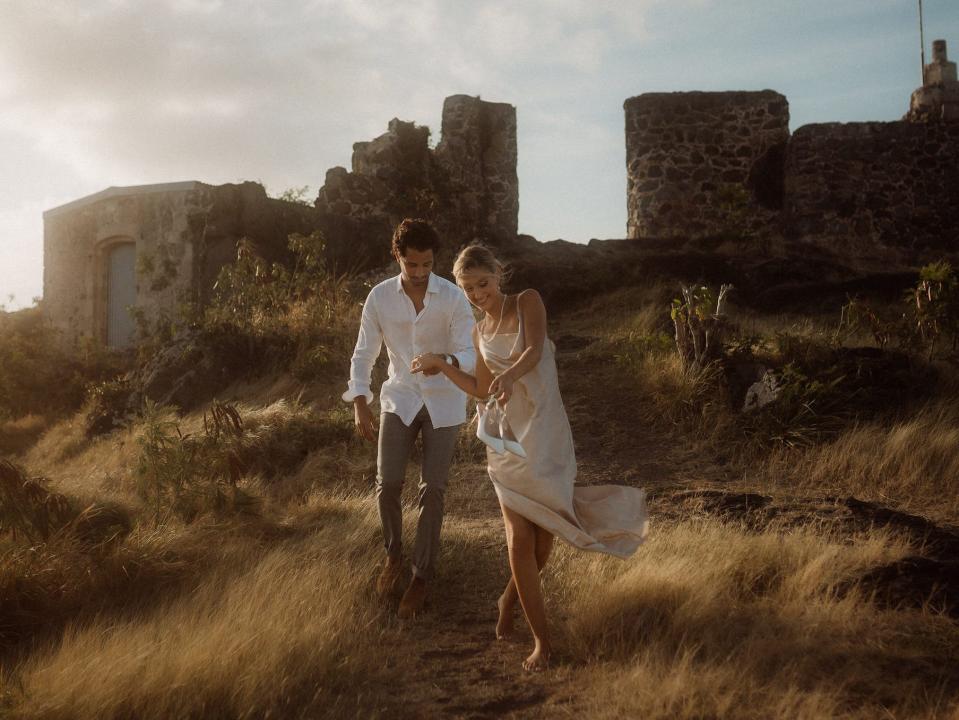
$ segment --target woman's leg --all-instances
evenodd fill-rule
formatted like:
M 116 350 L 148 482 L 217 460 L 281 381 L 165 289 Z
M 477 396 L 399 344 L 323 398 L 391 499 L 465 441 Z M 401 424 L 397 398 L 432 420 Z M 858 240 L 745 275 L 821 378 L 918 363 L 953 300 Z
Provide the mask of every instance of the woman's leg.
M 499 616 L 496 628 L 496 637 L 501 640 L 509 638 L 513 631 L 513 615 L 518 597 L 514 580 L 511 576 L 504 591 L 497 601 Z M 534 525 L 536 535 L 535 546 L 535 552 L 538 569 L 541 573 L 546 564 L 553 546 L 553 535 L 544 529 Z
M 502 505 L 508 543 L 510 564 L 517 592 L 535 641 L 534 652 L 522 663 L 527 670 L 540 670 L 546 667 L 551 652 L 545 609 L 540 582 L 536 553 L 536 525 L 507 507 Z

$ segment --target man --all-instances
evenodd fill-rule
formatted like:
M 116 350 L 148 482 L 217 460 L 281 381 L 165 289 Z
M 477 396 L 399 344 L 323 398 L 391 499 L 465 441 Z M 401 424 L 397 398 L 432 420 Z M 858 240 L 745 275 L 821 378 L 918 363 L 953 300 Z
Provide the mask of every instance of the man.
M 342 399 L 354 404 L 356 432 L 371 443 L 375 439 L 370 387 L 372 368 L 385 341 L 389 359 L 389 377 L 381 387 L 376 492 L 387 556 L 375 585 L 381 597 L 389 596 L 400 583 L 402 572 L 402 518 L 401 495 L 409 455 L 418 434 L 422 439 L 422 464 L 418 497 L 419 515 L 412 561 L 412 579 L 399 604 L 398 615 L 406 619 L 421 611 L 438 554 L 446 483 L 459 429 L 466 419 L 466 395 L 439 372 L 428 375 L 410 373 L 412 358 L 424 352 L 435 352 L 468 372 L 474 372 L 475 354 L 472 339 L 473 315 L 462 291 L 454 284 L 432 273 L 435 253 L 440 249 L 437 233 L 425 220 L 407 219 L 398 224 L 392 239 L 392 254 L 399 264 L 400 274 L 373 287 L 364 305 L 360 329 L 352 360 L 349 386 Z

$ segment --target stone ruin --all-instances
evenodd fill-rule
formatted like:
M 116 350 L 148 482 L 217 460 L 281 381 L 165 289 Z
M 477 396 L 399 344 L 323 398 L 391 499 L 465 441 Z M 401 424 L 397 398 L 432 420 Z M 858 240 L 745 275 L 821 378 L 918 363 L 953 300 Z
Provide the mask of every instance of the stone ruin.
M 131 343 L 136 327 L 127 307 L 135 306 L 143 319 L 151 322 L 185 302 L 205 304 L 221 266 L 235 259 L 238 240 L 245 237 L 254 241 L 259 253 L 269 260 L 284 260 L 289 233 L 309 233 L 318 226 L 312 208 L 269 198 L 261 185 L 253 182 L 215 186 L 191 181 L 132 187 L 115 187 L 44 212 L 44 313 L 68 343 L 87 339 L 103 345 L 122 347 Z
M 68 344 L 84 340 L 119 348 L 130 344 L 135 333 L 134 320 L 126 308 L 135 306 L 140 317 L 151 322 L 183 303 L 205 304 L 220 268 L 235 258 L 238 242 L 245 237 L 268 262 L 288 260 L 287 236 L 321 231 L 327 239 L 327 262 L 335 271 L 364 270 L 387 264 L 392 230 L 403 217 L 420 216 L 432 219 L 450 250 L 477 239 L 501 246 L 516 237 L 518 220 L 516 113 L 514 106 L 458 95 L 447 98 L 443 108 L 441 141 L 434 150 L 429 147 L 430 129 L 394 119 L 383 136 L 354 145 L 352 172 L 339 167 L 329 170 L 314 207 L 267 197 L 264 188 L 256 182 L 215 186 L 193 181 L 133 187 L 115 187 L 44 212 L 44 311 Z
M 330 169 L 314 205 L 323 214 L 351 218 L 360 218 L 380 225 L 386 239 L 399 221 L 408 216 L 424 217 L 433 221 L 449 248 L 454 249 L 473 241 L 501 245 L 516 237 L 518 229 L 517 127 L 515 106 L 503 103 L 492 103 L 464 95 L 454 95 L 445 100 L 442 113 L 441 140 L 434 151 L 429 146 L 430 129 L 396 119 L 390 121 L 387 132 L 371 141 L 354 143 L 351 172 L 339 166 Z
M 789 133 L 787 98 L 773 91 L 649 93 L 625 101 L 628 220 L 628 237 L 638 239 L 761 241 L 755 247 L 775 240 L 815 245 L 861 265 L 908 266 L 955 251 L 959 232 L 959 122 L 955 63 L 947 62 L 945 41 L 935 41 L 933 62 L 925 68 L 926 84 L 913 94 L 910 112 L 902 122 L 812 123 Z
M 711 92 L 649 93 L 625 101 L 628 184 L 627 195 L 628 216 L 627 231 L 629 237 L 687 238 L 732 231 L 757 232 L 773 222 L 782 206 L 782 166 L 788 134 L 789 110 L 785 96 L 767 89 L 760 92 Z
M 946 43 L 944 39 L 934 40 L 932 62 L 923 68 L 923 85 L 912 93 L 909 111 L 904 119 L 914 122 L 952 122 L 959 121 L 959 81 L 956 63 L 948 60 Z
M 383 267 L 389 260 L 389 237 L 399 219 L 417 215 L 433 220 L 450 251 L 477 239 L 508 249 L 528 246 L 518 241 L 517 125 L 515 107 L 458 94 L 444 101 L 440 142 L 431 149 L 429 128 L 394 119 L 381 137 L 354 144 L 351 169 L 330 168 L 313 207 L 270 198 L 258 184 L 213 186 L 195 182 L 110 189 L 44 213 L 44 304 L 48 316 L 69 342 L 85 338 L 110 345 L 128 343 L 131 323 L 110 329 L 131 303 L 149 320 L 185 301 L 204 304 L 219 268 L 234 258 L 238 241 L 248 237 L 267 259 L 285 259 L 287 235 L 321 230 L 328 240 L 327 261 L 337 271 Z M 806 124 L 790 135 L 788 99 L 775 91 L 650 93 L 625 101 L 628 238 L 664 242 L 709 239 L 755 242 L 774 238 L 826 248 L 845 260 L 871 262 L 885 267 L 906 266 L 955 248 L 959 226 L 959 134 L 956 65 L 947 60 L 945 41 L 936 41 L 931 62 L 902 122 Z

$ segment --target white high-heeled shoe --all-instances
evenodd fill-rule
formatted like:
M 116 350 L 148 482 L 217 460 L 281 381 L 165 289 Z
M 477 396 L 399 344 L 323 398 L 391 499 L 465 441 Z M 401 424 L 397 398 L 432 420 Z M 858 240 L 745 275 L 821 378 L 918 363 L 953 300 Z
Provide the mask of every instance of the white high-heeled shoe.
M 522 458 L 526 458 L 527 454 L 522 446 L 516 438 L 508 422 L 505 411 L 501 413 L 499 427 L 499 433 L 506 450 Z
M 503 455 L 506 451 L 506 447 L 500 431 L 500 420 L 503 415 L 495 400 L 490 399 L 487 403 L 477 403 L 477 437 L 495 452 Z

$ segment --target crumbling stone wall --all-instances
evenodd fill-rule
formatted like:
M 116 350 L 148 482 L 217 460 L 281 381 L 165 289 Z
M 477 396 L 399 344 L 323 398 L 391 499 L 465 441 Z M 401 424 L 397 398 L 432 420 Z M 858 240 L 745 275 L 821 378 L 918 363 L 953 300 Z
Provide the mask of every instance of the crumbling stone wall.
M 788 237 L 827 246 L 846 256 L 917 262 L 934 256 L 936 251 L 956 250 L 959 235 L 959 124 L 935 123 L 873 122 L 814 124 L 800 127 L 790 139 L 785 170 L 786 224 Z
M 442 170 L 438 192 L 449 207 L 447 222 L 459 245 L 477 239 L 500 245 L 516 238 L 518 231 L 519 192 L 517 170 L 517 132 L 516 109 L 511 104 L 486 102 L 466 95 L 455 95 L 445 99 L 442 117 L 442 138 L 434 153 L 434 159 Z
M 390 122 L 386 133 L 371 141 L 354 144 L 351 172 L 339 166 L 329 170 L 314 205 L 324 217 L 361 219 L 388 249 L 391 231 L 402 218 L 410 216 L 426 217 L 434 222 L 448 245 L 453 249 L 476 239 L 500 245 L 516 236 L 518 225 L 518 195 L 516 125 L 515 107 L 507 104 L 486 102 L 470 96 L 456 95 L 445 99 L 442 118 L 442 140 L 434 151 L 429 149 L 429 129 L 396 119 Z
M 695 238 L 733 232 L 739 234 L 767 231 L 775 226 L 782 203 L 782 165 L 788 136 L 789 107 L 784 95 L 768 90 L 757 92 L 707 92 L 649 93 L 625 100 L 628 219 L 627 237 Z
M 136 309 L 150 323 L 164 314 L 173 315 L 182 302 L 206 303 L 220 267 L 235 259 L 237 242 L 248 237 L 266 259 L 283 261 L 288 256 L 287 239 L 292 232 L 308 233 L 324 224 L 313 208 L 269 198 L 257 182 L 216 186 L 195 182 L 111 189 L 44 212 L 44 313 L 68 344 L 86 340 L 105 344 L 108 292 L 106 273 L 109 250 L 119 243 L 134 243 L 136 256 Z M 344 238 L 359 235 L 340 228 Z
M 188 182 L 151 186 L 144 192 L 131 192 L 131 188 L 113 188 L 44 213 L 44 313 L 67 340 L 91 339 L 100 342 L 106 342 L 106 319 L 107 287 L 105 265 L 110 247 L 123 242 L 135 242 L 139 276 L 136 290 L 137 304 L 149 318 L 165 307 L 174 307 L 180 294 L 190 292 L 193 285 L 195 253 L 202 228 L 194 221 L 198 214 L 205 215 L 210 204 L 209 187 L 200 183 Z

